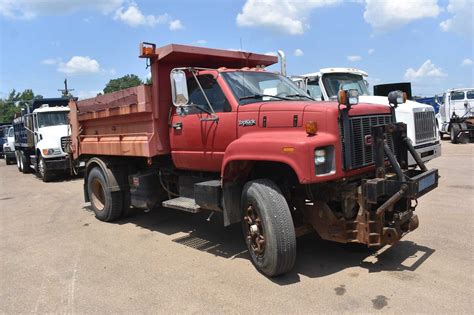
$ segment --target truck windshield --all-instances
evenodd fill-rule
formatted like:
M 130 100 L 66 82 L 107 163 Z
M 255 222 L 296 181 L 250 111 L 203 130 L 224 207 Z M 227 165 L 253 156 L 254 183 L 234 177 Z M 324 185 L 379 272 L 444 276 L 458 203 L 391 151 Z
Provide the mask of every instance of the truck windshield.
M 298 100 L 312 100 L 312 98 L 294 84 L 292 81 L 285 77 L 278 74 L 266 72 L 236 71 L 234 72 L 226 72 L 222 74 L 229 86 L 241 105 L 258 102 L 265 101 Z
M 39 128 L 51 126 L 61 125 L 65 125 L 68 124 L 67 119 L 68 112 L 66 111 L 59 111 L 57 112 L 38 113 L 38 124 Z
M 342 89 L 345 90 L 353 89 L 357 89 L 360 95 L 370 95 L 365 82 L 363 76 L 355 74 L 343 73 L 332 73 L 330 74 L 324 74 L 322 78 L 324 86 L 327 92 L 329 98 L 333 98 L 337 96 L 338 91 Z

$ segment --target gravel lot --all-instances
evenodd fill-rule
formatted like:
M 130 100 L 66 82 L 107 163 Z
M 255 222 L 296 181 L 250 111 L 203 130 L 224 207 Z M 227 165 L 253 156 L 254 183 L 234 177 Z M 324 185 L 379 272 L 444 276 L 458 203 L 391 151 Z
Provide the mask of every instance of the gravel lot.
M 172 210 L 158 209 L 147 213 L 141 212 L 131 218 L 111 224 L 98 221 L 83 202 L 82 179 L 59 180 L 51 183 L 44 183 L 31 174 L 22 175 L 15 166 L 6 166 L 4 160 L 0 160 L 0 313 L 163 313 L 167 312 L 192 313 L 303 313 L 318 312 L 471 313 L 474 308 L 473 266 L 474 144 L 455 145 L 443 140 L 443 156 L 427 165 L 439 168 L 441 176 L 439 188 L 421 199 L 417 211 L 421 226 L 393 247 L 386 247 L 373 254 L 350 251 L 343 246 L 309 237 L 299 238 L 297 263 L 293 273 L 271 280 L 258 273 L 249 261 L 239 226 L 223 228 L 218 215 L 208 222 L 205 215 L 194 215 Z

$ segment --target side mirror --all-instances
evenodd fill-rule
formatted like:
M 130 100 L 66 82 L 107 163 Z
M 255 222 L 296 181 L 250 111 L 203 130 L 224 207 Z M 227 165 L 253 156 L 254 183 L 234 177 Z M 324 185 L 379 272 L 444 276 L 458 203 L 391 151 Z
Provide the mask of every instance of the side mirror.
M 369 82 L 368 81 L 364 79 L 363 81 L 365 86 L 367 87 L 365 88 L 369 88 Z
M 438 105 L 440 105 L 439 99 L 438 95 L 435 95 L 434 98 L 434 102 Z
M 187 106 L 189 100 L 187 84 L 186 75 L 183 70 L 173 69 L 170 74 L 172 93 L 172 101 L 174 106 Z
M 389 104 L 394 106 L 396 107 L 400 104 L 402 104 L 406 102 L 407 97 L 406 93 L 399 90 L 395 91 L 392 91 L 388 94 L 388 98 Z

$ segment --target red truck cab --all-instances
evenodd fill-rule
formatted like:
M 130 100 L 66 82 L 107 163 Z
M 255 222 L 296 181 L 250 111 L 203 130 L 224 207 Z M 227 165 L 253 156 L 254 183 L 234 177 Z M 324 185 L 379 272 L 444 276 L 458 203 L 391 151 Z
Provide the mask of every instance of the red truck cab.
M 293 267 L 296 257 L 296 236 L 315 231 L 324 239 L 345 243 L 362 243 L 372 247 L 392 244 L 419 225 L 412 201 L 437 187 L 438 170 L 427 170 L 418 156 L 419 169 L 407 169 L 407 154 L 417 155 L 406 136 L 406 125 L 395 122 L 392 110 L 384 105 L 378 106 L 357 103 L 357 96 L 342 90 L 339 102 L 316 102 L 284 76 L 266 71 L 265 67 L 277 62 L 276 57 L 257 54 L 177 45 L 169 45 L 157 49 L 152 43 L 140 45 L 140 57 L 147 58 L 152 70 L 152 84 L 129 89 L 78 102 L 72 100 L 70 117 L 72 134 L 71 153 L 77 165 L 85 164 L 84 194 L 99 220 L 112 221 L 128 213 L 130 207 L 141 208 L 166 207 L 191 212 L 210 211 L 222 213 L 224 225 L 242 222 L 244 235 L 252 261 L 259 271 L 271 277 L 287 272 Z

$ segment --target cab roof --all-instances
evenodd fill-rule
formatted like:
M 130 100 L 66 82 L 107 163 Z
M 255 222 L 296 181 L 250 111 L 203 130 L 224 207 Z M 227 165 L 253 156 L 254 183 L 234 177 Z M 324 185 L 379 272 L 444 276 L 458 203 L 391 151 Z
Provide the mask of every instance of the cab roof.
M 360 75 L 366 77 L 368 76 L 368 73 L 362 70 L 354 68 L 336 67 L 333 67 L 329 68 L 323 68 L 318 72 L 311 73 L 302 75 L 302 77 L 313 77 L 320 76 L 324 74 L 333 73 L 348 73 Z
M 260 54 L 250 52 L 216 49 L 176 44 L 171 44 L 161 47 L 156 50 L 160 64 L 169 64 L 174 67 L 178 67 L 182 66 L 191 67 L 218 68 L 220 67 L 233 68 L 240 68 L 247 67 L 251 68 L 259 66 L 269 66 L 278 62 L 278 58 L 275 56 Z

